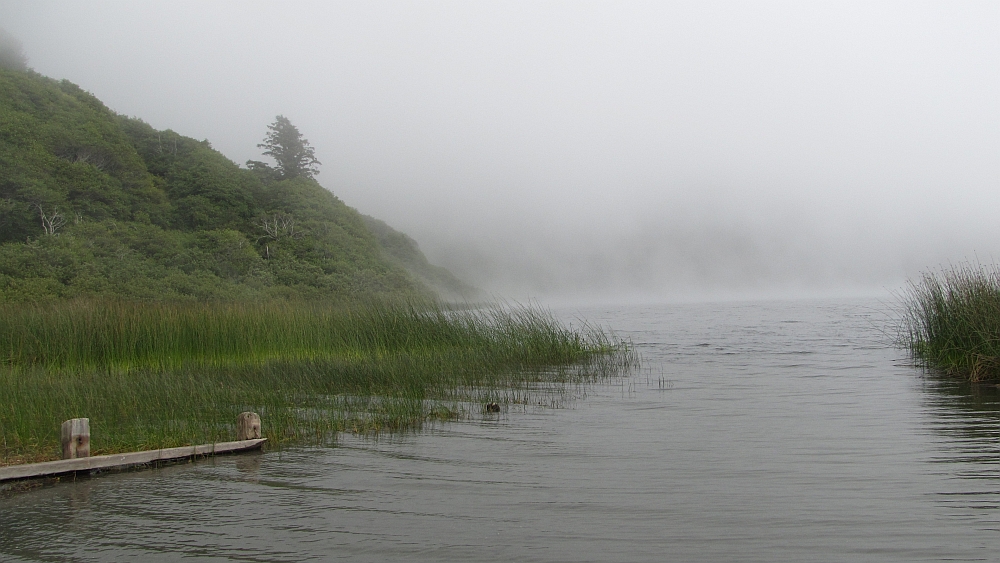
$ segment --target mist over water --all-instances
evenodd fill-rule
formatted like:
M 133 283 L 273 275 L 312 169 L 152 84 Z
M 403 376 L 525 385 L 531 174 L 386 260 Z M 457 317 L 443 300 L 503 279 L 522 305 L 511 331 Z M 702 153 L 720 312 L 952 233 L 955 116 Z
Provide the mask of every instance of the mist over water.
M 83 5 L 32 1 L 0 5 L 0 24 L 23 41 L 31 66 L 44 75 L 75 81 L 121 113 L 140 116 L 156 127 L 207 140 L 237 163 L 260 157 L 256 145 L 277 113 L 288 116 L 311 142 L 324 166 L 318 180 L 349 204 L 414 236 L 430 259 L 490 292 L 519 298 L 657 300 L 786 295 L 885 294 L 922 270 L 968 259 L 988 262 L 1000 254 L 1000 225 L 992 217 L 1000 199 L 1000 6 L 994 2 L 933 3 L 917 2 L 704 2 L 394 3 L 298 2 L 292 3 L 100 2 Z

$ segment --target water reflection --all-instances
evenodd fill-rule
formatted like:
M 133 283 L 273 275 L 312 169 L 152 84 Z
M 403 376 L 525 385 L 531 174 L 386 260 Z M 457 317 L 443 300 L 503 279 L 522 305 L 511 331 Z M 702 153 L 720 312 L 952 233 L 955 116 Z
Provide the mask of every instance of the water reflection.
M 240 474 L 245 478 L 255 480 L 259 477 L 261 466 L 264 456 L 262 452 L 259 451 L 255 452 L 250 452 L 240 455 L 235 458 L 235 467 Z
M 996 464 L 1000 462 L 1000 391 L 995 384 L 976 384 L 959 381 L 939 373 L 927 372 L 924 376 L 926 383 L 925 403 L 927 411 L 933 415 L 927 419 L 927 425 L 944 438 L 938 446 L 943 453 L 934 459 L 939 462 L 968 464 L 961 473 L 966 477 L 972 476 L 997 480 L 1000 476 L 996 471 Z

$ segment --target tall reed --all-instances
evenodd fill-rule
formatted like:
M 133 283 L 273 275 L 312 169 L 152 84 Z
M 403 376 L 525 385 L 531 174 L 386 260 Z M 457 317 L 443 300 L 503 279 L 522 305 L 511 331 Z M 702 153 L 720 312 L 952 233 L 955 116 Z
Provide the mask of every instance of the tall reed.
M 912 283 L 904 299 L 904 314 L 899 343 L 910 351 L 913 357 L 927 366 L 972 381 L 1000 379 L 1000 271 L 996 266 L 986 267 L 980 265 L 964 264 L 940 272 L 925 273 L 919 282 Z
M 235 415 L 246 409 L 262 413 L 266 435 L 274 441 L 299 440 L 326 441 L 341 430 L 378 430 L 413 428 L 429 418 L 455 417 L 465 403 L 544 380 L 609 376 L 630 369 L 637 360 L 630 347 L 597 328 L 570 331 L 539 309 L 498 305 L 481 309 L 447 310 L 433 303 L 373 302 L 349 305 L 328 305 L 289 302 L 189 304 L 112 301 L 75 301 L 61 303 L 0 305 L 0 464 L 55 456 L 60 421 L 75 417 L 91 418 L 94 452 L 101 453 L 232 439 Z

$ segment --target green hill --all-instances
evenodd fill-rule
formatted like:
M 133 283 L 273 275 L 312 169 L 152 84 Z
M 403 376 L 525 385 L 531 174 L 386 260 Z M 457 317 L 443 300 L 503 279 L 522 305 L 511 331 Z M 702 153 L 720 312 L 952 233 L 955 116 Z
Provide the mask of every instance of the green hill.
M 419 249 L 416 241 L 407 235 L 394 229 L 383 221 L 367 215 L 361 215 L 364 221 L 389 259 L 405 269 L 420 282 L 433 290 L 444 299 L 452 301 L 468 301 L 478 297 L 481 293 L 479 289 L 463 282 L 445 268 L 431 264 Z
M 370 295 L 431 295 L 436 287 L 452 296 L 468 295 L 470 290 L 444 269 L 429 265 L 412 240 L 379 221 L 362 216 L 308 176 L 285 179 L 266 169 L 244 170 L 204 142 L 169 131 L 157 131 L 139 119 L 119 116 L 73 83 L 50 79 L 28 70 L 0 69 L 0 301 L 41 300 L 91 296 L 112 296 L 139 299 L 201 299 L 224 300 L 275 297 L 347 299 Z

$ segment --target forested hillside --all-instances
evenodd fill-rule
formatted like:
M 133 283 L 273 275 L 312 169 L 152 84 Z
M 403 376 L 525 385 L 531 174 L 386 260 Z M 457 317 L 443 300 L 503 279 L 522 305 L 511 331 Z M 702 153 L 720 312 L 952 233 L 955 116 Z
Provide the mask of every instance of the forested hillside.
M 368 221 L 317 183 L 311 174 L 293 175 L 257 162 L 243 169 L 212 148 L 210 143 L 155 129 L 138 119 L 118 115 L 73 83 L 45 78 L 32 71 L 0 68 L 0 301 L 43 300 L 84 296 L 116 296 L 141 299 L 237 299 L 271 297 L 344 299 L 367 295 L 430 295 L 429 282 L 458 294 L 469 289 L 444 270 L 429 265 L 414 244 L 399 248 L 400 235 L 382 223 Z

